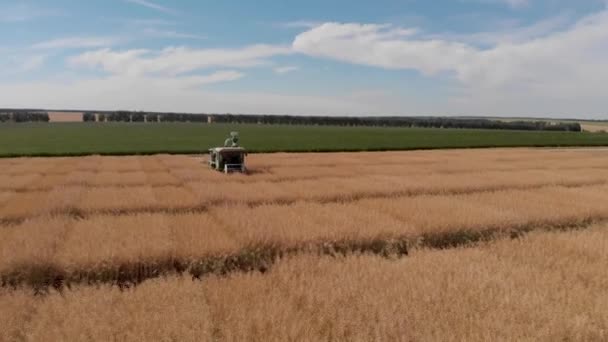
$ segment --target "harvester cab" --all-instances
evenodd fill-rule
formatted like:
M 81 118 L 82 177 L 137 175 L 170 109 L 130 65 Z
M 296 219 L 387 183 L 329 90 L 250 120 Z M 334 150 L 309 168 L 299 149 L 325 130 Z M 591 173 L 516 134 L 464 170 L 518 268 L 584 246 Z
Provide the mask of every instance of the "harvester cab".
M 231 132 L 229 137 L 225 140 L 223 147 L 216 147 L 208 150 L 210 154 L 209 161 L 210 167 L 214 169 L 225 173 L 236 172 L 246 173 L 245 158 L 247 151 L 238 145 L 239 137 L 238 132 Z

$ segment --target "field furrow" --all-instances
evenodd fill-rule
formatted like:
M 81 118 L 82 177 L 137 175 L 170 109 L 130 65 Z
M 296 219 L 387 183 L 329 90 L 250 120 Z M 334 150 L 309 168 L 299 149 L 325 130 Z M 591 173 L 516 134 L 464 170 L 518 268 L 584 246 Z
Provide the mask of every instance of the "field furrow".
M 245 184 L 235 182 L 218 184 L 209 182 L 187 183 L 180 186 L 173 185 L 101 186 L 57 186 L 48 191 L 0 191 L 0 224 L 22 221 L 27 218 L 48 214 L 76 214 L 80 216 L 108 213 L 124 214 L 141 213 L 176 213 L 192 211 L 199 212 L 211 207 L 238 205 L 258 206 L 270 204 L 291 205 L 300 201 L 323 203 L 344 203 L 376 198 L 398 198 L 440 194 L 453 195 L 492 192 L 506 190 L 532 190 L 554 186 L 573 187 L 603 186 L 608 183 L 608 173 L 586 169 L 582 171 L 543 172 L 531 171 L 507 173 L 481 172 L 464 176 L 458 175 L 442 176 L 432 175 L 420 177 L 376 176 L 297 181 L 281 184 L 270 182 L 253 182 Z M 1 201 L 11 195 L 11 201 Z
M 53 0 L 0 0 L 0 342 L 551 342 L 608 342 L 608 0 Z
M 502 236 L 517 236 L 533 230 L 577 229 L 599 221 L 608 220 L 608 207 L 603 199 L 608 198 L 608 186 L 590 186 L 581 188 L 553 187 L 531 190 L 515 190 L 455 195 L 429 195 L 407 198 L 369 199 L 351 203 L 324 203 L 298 202 L 291 205 L 229 206 L 211 208 L 208 212 L 173 214 L 162 213 L 117 215 L 113 214 L 95 215 L 84 218 L 56 216 L 51 219 L 42 217 L 0 230 L 3 257 L 0 262 L 0 273 L 5 285 L 29 284 L 35 287 L 59 283 L 86 282 L 134 283 L 169 273 L 188 272 L 193 275 L 267 268 L 277 257 L 304 252 L 319 253 L 366 251 L 384 255 L 406 253 L 407 249 L 423 246 L 438 248 L 452 247 Z M 48 245 L 54 247 L 58 238 L 63 240 L 61 251 L 47 253 Z M 62 235 L 60 227 L 71 227 L 70 234 Z M 58 227 L 47 224 L 45 230 L 40 231 L 43 222 L 55 222 Z
M 210 170 L 201 157 L 161 155 L 150 156 L 0 159 L 0 341 L 71 340 L 436 340 L 448 341 L 525 340 L 606 340 L 608 330 L 606 265 L 608 253 L 608 150 L 580 149 L 496 149 L 368 153 L 257 154 L 248 156 L 249 174 L 225 174 Z
M 29 296 L 28 291 L 0 289 L 0 316 L 5 324 L 1 332 L 6 340 L 76 340 L 83 336 L 96 340 L 138 340 L 147 339 L 275 341 L 284 340 L 399 340 L 435 341 L 540 340 L 605 340 L 608 336 L 608 275 L 604 266 L 608 261 L 608 229 L 604 223 L 583 231 L 551 233 L 534 233 L 516 240 L 502 240 L 465 249 L 461 248 L 439 251 L 425 249 L 413 250 L 408 258 L 394 260 L 362 254 L 330 258 L 313 255 L 301 255 L 282 259 L 266 273 L 235 274 L 228 277 L 213 276 L 201 282 L 181 277 L 152 280 L 132 289 L 121 289 L 109 286 L 76 286 L 62 292 L 36 297 Z

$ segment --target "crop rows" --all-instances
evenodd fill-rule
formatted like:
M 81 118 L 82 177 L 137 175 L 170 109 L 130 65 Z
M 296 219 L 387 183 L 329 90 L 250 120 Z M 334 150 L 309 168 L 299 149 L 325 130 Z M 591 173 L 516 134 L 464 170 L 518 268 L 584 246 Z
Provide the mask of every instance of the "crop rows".
M 99 154 L 112 155 L 175 153 L 188 154 L 199 153 L 222 142 L 227 132 L 234 130 L 241 132 L 243 144 L 252 151 L 261 152 L 289 151 L 293 152 L 334 151 L 372 151 L 479 147 L 572 146 L 608 146 L 608 137 L 601 134 L 566 132 L 539 132 L 527 131 L 451 129 L 366 127 L 347 127 L 284 125 L 235 124 L 165 123 L 161 125 L 108 123 L 101 125 L 93 125 L 85 123 L 56 123 L 52 125 L 31 123 L 15 125 L 0 125 L 0 157 L 19 156 L 78 156 Z
M 535 189 L 550 186 L 579 187 L 608 184 L 608 171 L 596 169 L 580 169 L 576 170 L 551 171 L 547 170 L 496 171 L 440 175 L 434 174 L 401 176 L 369 175 L 365 176 L 300 180 L 280 183 L 263 181 L 243 183 L 238 181 L 218 183 L 210 181 L 189 182 L 178 185 L 154 185 L 154 181 L 144 185 L 119 186 L 58 186 L 48 190 L 34 190 L 30 191 L 8 190 L 0 191 L 0 222 L 12 219 L 16 220 L 45 214 L 79 212 L 86 214 L 102 212 L 165 212 L 191 210 L 197 211 L 211 206 L 243 204 L 254 205 L 280 203 L 286 204 L 302 201 L 325 203 L 330 202 L 346 202 L 369 198 L 403 197 L 436 194 L 456 194 L 515 189 Z M 117 182 L 126 182 L 122 175 Z
M 94 340 L 239 340 L 262 341 L 295 340 L 412 340 L 420 341 L 555 340 L 606 340 L 608 328 L 608 276 L 605 265 L 608 261 L 608 228 L 604 223 L 584 231 L 553 233 L 533 233 L 521 239 L 496 241 L 473 248 L 438 251 L 422 249 L 416 250 L 406 259 L 389 260 L 367 255 L 332 258 L 304 255 L 285 258 L 267 273 L 234 274 L 228 277 L 209 276 L 204 282 L 192 282 L 189 278 L 173 277 L 149 281 L 133 289 L 125 290 L 103 285 L 99 287 L 76 286 L 69 290 L 40 297 L 32 297 L 27 290 L 0 290 L 0 319 L 3 323 L 0 340 L 78 340 L 84 338 Z
M 111 214 L 93 215 L 83 219 L 66 216 L 39 217 L 0 230 L 0 271 L 4 283 L 27 283 L 35 285 L 58 277 L 67 282 L 97 282 L 137 281 L 171 272 L 187 271 L 194 274 L 230 269 L 260 269 L 281 255 L 307 250 L 350 248 L 354 251 L 373 250 L 364 241 L 387 241 L 375 252 L 387 254 L 398 244 L 412 247 L 421 246 L 443 247 L 488 238 L 494 235 L 518 234 L 533 229 L 574 227 L 608 219 L 608 208 L 603 200 L 608 197 L 608 186 L 593 186 L 570 188 L 557 186 L 533 190 L 512 190 L 454 195 L 427 195 L 414 197 L 367 199 L 349 203 L 331 203 L 297 202 L 290 205 L 269 204 L 252 207 L 245 205 L 218 206 L 199 213 L 165 214 L 132 214 L 116 216 Z
M 37 264 L 22 255 L 40 254 L 50 264 L 62 269 L 77 261 L 83 267 L 116 260 L 120 264 L 141 259 L 166 260 L 233 254 L 243 249 L 271 245 L 286 249 L 316 241 L 355 241 L 388 237 L 409 241 L 410 245 L 423 235 L 457 231 L 495 231 L 541 225 L 563 226 L 604 219 L 607 214 L 603 201 L 607 198 L 608 164 L 601 151 L 591 150 L 495 150 L 489 151 L 459 151 L 313 154 L 307 155 L 308 165 L 301 155 L 285 154 L 250 156 L 251 175 L 225 175 L 211 171 L 202 164 L 202 159 L 182 156 L 51 158 L 0 159 L 0 227 L 3 270 L 12 269 L 21 264 Z M 179 255 L 188 248 L 174 243 L 180 239 L 205 244 L 216 249 L 196 245 L 191 248 L 196 254 Z M 149 242 L 150 251 L 140 251 L 137 245 L 144 235 Z M 86 254 L 70 251 L 71 244 L 85 246 Z M 59 250 L 53 258 L 48 255 L 48 244 Z M 126 258 L 118 251 L 120 246 L 133 253 Z M 25 247 L 13 248 L 26 243 L 32 244 L 34 252 Z M 283 178 L 292 171 L 294 179 Z M 369 160 L 386 165 L 370 165 Z M 355 169 L 358 174 L 348 176 Z
M 608 259 L 608 150 L 499 149 L 414 152 L 250 155 L 248 175 L 227 175 L 209 170 L 200 157 L 163 155 L 139 157 L 25 158 L 0 160 L 0 340 L 415 340 L 605 340 L 608 322 L 604 265 Z

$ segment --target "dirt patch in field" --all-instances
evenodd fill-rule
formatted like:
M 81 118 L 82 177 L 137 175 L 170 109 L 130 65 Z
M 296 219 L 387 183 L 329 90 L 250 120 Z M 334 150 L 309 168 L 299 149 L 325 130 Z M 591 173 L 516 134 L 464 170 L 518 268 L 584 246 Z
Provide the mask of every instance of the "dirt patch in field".
M 603 132 L 608 132 L 608 124 L 582 124 L 581 126 L 584 131 L 593 132 L 600 132 L 605 131 Z
M 82 122 L 83 120 L 83 113 L 81 112 L 48 112 L 50 122 Z

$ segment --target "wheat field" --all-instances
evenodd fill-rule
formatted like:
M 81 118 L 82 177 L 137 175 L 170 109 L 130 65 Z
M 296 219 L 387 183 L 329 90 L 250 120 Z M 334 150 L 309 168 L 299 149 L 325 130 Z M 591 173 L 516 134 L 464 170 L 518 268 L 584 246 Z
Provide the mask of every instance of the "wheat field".
M 370 255 L 356 255 L 334 258 L 306 255 L 294 256 L 280 261 L 267 273 L 234 274 L 229 276 L 212 276 L 201 282 L 182 277 L 171 277 L 148 281 L 133 289 L 123 290 L 105 285 L 98 287 L 78 286 L 62 293 L 53 292 L 43 297 L 35 297 L 24 290 L 0 290 L 0 318 L 5 325 L 0 335 L 4 340 L 46 341 L 101 340 L 176 340 L 183 341 L 220 340 L 275 341 L 294 340 L 317 341 L 339 340 L 358 341 L 485 341 L 540 340 L 603 341 L 608 338 L 608 276 L 605 265 L 608 261 L 608 228 L 604 223 L 583 231 L 551 233 L 534 233 L 518 240 L 503 240 L 466 249 L 458 248 L 441 251 L 424 249 L 416 250 L 407 258 L 392 260 Z
M 201 156 L 151 156 L 0 159 L 0 320 L 8 326 L 0 334 L 2 340 L 327 340 L 606 340 L 608 324 L 603 295 L 608 285 L 602 266 L 606 261 L 608 204 L 608 149 L 493 149 L 467 150 L 357 153 L 258 154 L 248 156 L 249 175 L 226 175 L 208 169 Z

